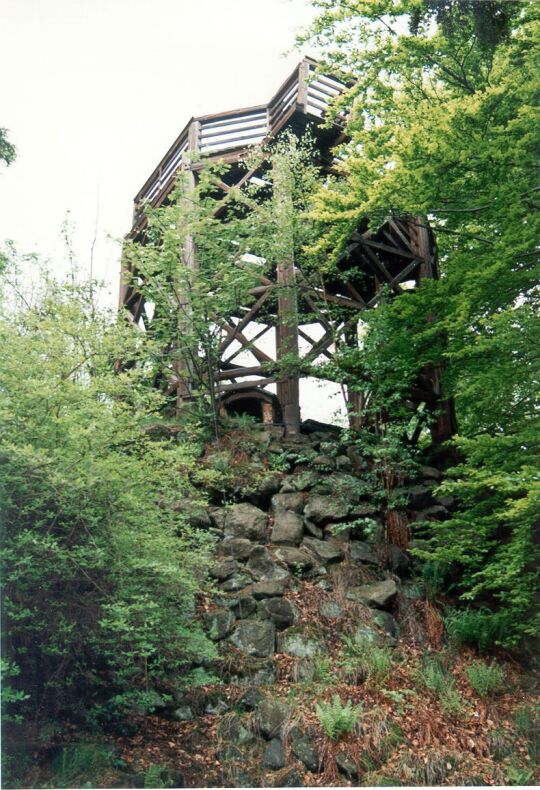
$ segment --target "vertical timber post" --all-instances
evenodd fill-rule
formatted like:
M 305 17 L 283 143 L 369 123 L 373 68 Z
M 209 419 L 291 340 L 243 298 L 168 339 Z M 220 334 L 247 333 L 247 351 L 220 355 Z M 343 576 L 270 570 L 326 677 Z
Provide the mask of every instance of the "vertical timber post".
M 442 380 L 444 368 L 444 362 L 427 365 L 424 374 L 429 383 L 430 388 L 437 400 L 436 405 L 436 412 L 430 429 L 433 446 L 437 447 L 457 433 L 457 423 L 454 400 L 450 398 L 442 399 Z M 422 261 L 420 268 L 420 279 L 434 279 L 438 277 L 438 272 L 436 252 L 426 218 L 415 216 L 412 220 L 415 231 L 415 240 L 414 244 Z M 427 319 L 433 320 L 433 317 Z
M 173 368 L 176 380 L 176 413 L 179 414 L 184 403 L 192 399 L 193 371 L 193 365 L 188 353 L 184 353 L 177 347 L 174 356 Z M 183 159 L 182 166 L 184 174 L 184 184 L 183 188 L 186 200 L 190 200 L 196 185 L 195 176 L 191 167 L 191 162 L 189 155 L 198 150 L 199 128 L 199 121 L 192 120 L 189 127 L 187 157 Z M 180 283 L 177 288 L 178 300 L 178 328 L 179 340 L 189 331 L 190 317 L 190 305 L 185 283 Z M 190 269 L 195 270 L 197 265 L 194 238 L 187 233 L 184 240 L 181 263 L 184 270 Z
M 278 311 L 276 329 L 276 356 L 278 364 L 283 360 L 289 367 L 289 373 L 277 381 L 277 395 L 282 407 L 286 433 L 291 435 L 298 434 L 300 430 L 299 384 L 298 370 L 290 370 L 297 365 L 298 355 L 298 311 L 296 281 L 294 265 L 294 240 L 293 225 L 292 178 L 290 169 L 282 156 L 278 154 L 273 161 L 274 191 L 274 203 L 277 220 L 279 238 L 280 261 L 277 266 Z

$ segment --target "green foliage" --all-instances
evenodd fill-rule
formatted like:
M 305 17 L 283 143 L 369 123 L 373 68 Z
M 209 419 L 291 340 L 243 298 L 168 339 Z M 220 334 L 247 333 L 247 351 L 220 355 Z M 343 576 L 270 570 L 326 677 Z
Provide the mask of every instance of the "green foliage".
M 473 689 L 479 696 L 484 697 L 493 695 L 500 691 L 503 685 L 504 675 L 503 669 L 493 661 L 489 664 L 483 661 L 474 661 L 466 667 L 465 671 L 470 684 Z
M 386 646 L 378 647 L 369 639 L 359 640 L 345 638 L 345 664 L 347 673 L 352 674 L 360 672 L 370 680 L 375 686 L 382 686 L 391 673 L 393 661 L 391 649 Z
M 172 782 L 166 776 L 166 769 L 161 765 L 150 765 L 146 771 L 144 777 L 144 788 L 166 788 L 172 786 Z
M 420 443 L 425 442 L 429 415 L 425 410 L 413 424 L 402 402 L 423 367 L 432 363 L 445 365 L 441 394 L 454 397 L 460 434 L 455 444 L 463 459 L 439 493 L 456 497 L 456 507 L 450 520 L 432 523 L 423 530 L 431 544 L 420 556 L 446 570 L 442 588 L 499 614 L 508 627 L 497 631 L 494 641 L 512 647 L 538 632 L 538 610 L 533 597 L 538 585 L 538 547 L 533 534 L 539 517 L 538 476 L 540 380 L 538 376 L 538 262 L 536 246 L 540 229 L 535 179 L 538 144 L 538 4 L 525 0 L 485 4 L 380 0 L 367 3 L 312 1 L 320 13 L 303 39 L 322 45 L 326 60 L 323 69 L 341 69 L 355 82 L 335 109 L 350 109 L 349 142 L 343 145 L 340 179 L 330 180 L 317 195 L 311 217 L 321 230 L 313 252 L 328 255 L 327 273 L 348 243 L 352 232 L 368 221 L 375 228 L 387 217 L 417 216 L 422 226 L 427 219 L 437 235 L 441 279 L 381 303 L 376 311 L 366 312 L 360 347 L 336 357 L 336 378 L 363 392 L 376 422 L 394 425 L 398 445 L 420 427 Z M 390 473 L 396 464 L 390 452 Z
M 448 612 L 444 618 L 445 627 L 452 643 L 458 647 L 464 644 L 476 645 L 480 651 L 484 651 L 496 644 L 502 642 L 505 634 L 510 626 L 508 614 L 499 612 L 495 614 L 486 609 L 475 610 L 471 608 L 460 609 L 454 609 Z
M 204 587 L 210 540 L 189 525 L 189 507 L 201 502 L 187 475 L 178 471 L 196 466 L 191 446 L 146 431 L 149 422 L 159 423 L 162 398 L 152 387 L 143 366 L 115 373 L 114 361 L 121 358 L 144 359 L 148 341 L 139 332 L 94 309 L 87 286 L 64 286 L 45 279 L 42 293 L 22 304 L 6 286 L 0 329 L 2 347 L 0 403 L 0 494 L 2 505 L 5 656 L 21 670 L 10 683 L 18 693 L 13 712 L 40 719 L 59 714 L 85 718 L 93 706 L 104 709 L 125 694 L 147 693 L 166 677 L 180 677 L 191 662 L 213 655 L 213 647 L 193 621 L 194 595 Z
M 431 656 L 429 655 L 425 657 L 421 667 L 418 672 L 418 679 L 424 686 L 435 694 L 440 702 L 441 708 L 444 713 L 452 717 L 457 717 L 463 713 L 464 706 L 462 697 L 456 685 L 455 679 L 447 668 L 446 669 L 438 656 Z
M 518 735 L 526 739 L 528 743 L 528 751 L 533 764 L 537 764 L 540 756 L 540 705 L 524 707 L 517 710 L 515 714 L 515 722 Z
M 337 740 L 343 735 L 352 731 L 356 724 L 362 709 L 360 705 L 353 706 L 349 698 L 346 704 L 343 704 L 338 694 L 334 695 L 331 703 L 321 702 L 316 705 L 316 711 L 321 725 L 326 735 L 333 740 Z
M 54 788 L 87 787 L 100 786 L 100 774 L 114 767 L 114 748 L 108 744 L 97 742 L 81 742 L 61 747 L 59 752 L 52 761 L 51 766 L 52 775 L 49 786 Z
M 8 140 L 8 130 L 4 128 L 0 128 L 0 161 L 1 161 L 8 165 L 16 158 L 16 147 Z

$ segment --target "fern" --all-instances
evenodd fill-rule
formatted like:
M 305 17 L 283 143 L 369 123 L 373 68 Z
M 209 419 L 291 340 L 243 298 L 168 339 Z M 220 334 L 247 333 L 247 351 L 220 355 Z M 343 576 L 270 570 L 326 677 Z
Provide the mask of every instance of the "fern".
M 316 705 L 316 711 L 321 725 L 326 735 L 333 740 L 337 740 L 344 734 L 351 732 L 355 726 L 357 722 L 362 709 L 361 705 L 353 706 L 350 698 L 344 706 L 340 698 L 336 693 L 333 698 L 331 703 L 321 702 Z

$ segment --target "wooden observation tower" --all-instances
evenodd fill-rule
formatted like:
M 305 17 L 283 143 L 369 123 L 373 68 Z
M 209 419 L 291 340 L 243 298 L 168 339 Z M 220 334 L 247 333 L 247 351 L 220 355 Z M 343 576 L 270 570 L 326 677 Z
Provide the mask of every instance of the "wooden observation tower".
M 252 302 L 239 306 L 235 315 L 223 320 L 216 393 L 221 410 L 254 414 L 267 424 L 283 423 L 288 434 L 300 432 L 299 373 L 284 376 L 279 370 L 279 361 L 290 354 L 299 356 L 298 369 L 330 357 L 340 344 L 357 344 L 357 325 L 363 311 L 375 307 L 385 289 L 400 294 L 405 288 L 417 287 L 423 278 L 438 278 L 435 238 L 425 222 L 411 217 L 388 219 L 375 233 L 367 229 L 367 222 L 353 234 L 339 264 L 339 274 L 321 284 L 314 284 L 295 264 L 293 255 L 287 257 L 251 291 Z M 144 242 L 146 219 L 143 208 L 146 203 L 156 207 L 167 204 L 179 171 L 186 171 L 188 184 L 195 185 L 201 171 L 209 161 L 224 161 L 230 166 L 221 184 L 225 196 L 231 186 L 241 187 L 259 173 L 243 164 L 250 147 L 273 140 L 286 129 L 301 137 L 309 126 L 323 167 L 330 168 L 333 160 L 332 148 L 344 139 L 343 126 L 339 119 L 330 127 L 321 122 L 331 103 L 346 87 L 334 76 L 321 74 L 312 60 L 304 58 L 267 104 L 191 119 L 135 197 L 133 225 L 128 238 Z M 421 376 L 411 398 L 417 404 L 423 403 L 436 415 L 432 428 L 434 443 L 446 440 L 456 431 L 451 404 L 440 402 L 440 370 L 434 365 Z M 121 277 L 120 304 L 135 323 L 145 322 L 144 297 L 136 288 L 136 274 L 124 263 Z M 362 421 L 362 399 L 359 393 L 350 392 L 347 401 L 358 426 Z M 189 381 L 180 382 L 184 398 L 190 398 Z M 268 389 L 275 384 L 275 393 Z

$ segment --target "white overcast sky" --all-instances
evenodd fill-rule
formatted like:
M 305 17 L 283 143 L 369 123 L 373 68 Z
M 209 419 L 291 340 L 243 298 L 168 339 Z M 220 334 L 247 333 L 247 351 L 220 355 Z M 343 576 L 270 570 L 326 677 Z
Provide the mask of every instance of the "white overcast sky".
M 315 16 L 307 0 L 0 0 L 0 127 L 6 127 L 19 155 L 12 166 L 0 168 L 0 240 L 13 239 L 21 252 L 36 252 L 50 260 L 50 268 L 59 273 L 68 270 L 66 249 L 60 230 L 69 212 L 74 253 L 82 272 L 89 272 L 91 246 L 95 236 L 93 274 L 108 283 L 108 304 L 116 304 L 119 278 L 120 239 L 130 229 L 133 198 L 190 117 L 267 102 L 304 54 L 317 53 L 292 51 L 296 32 Z M 336 385 L 325 385 L 321 391 L 314 382 L 304 380 L 301 385 L 302 416 L 329 420 L 342 403 Z
M 94 255 L 96 274 L 106 279 L 116 293 L 118 278 L 119 245 L 106 239 L 119 239 L 130 227 L 133 197 L 191 116 L 267 102 L 304 53 L 294 52 L 283 58 L 284 51 L 292 49 L 295 32 L 312 18 L 313 12 L 306 0 L 0 0 L 0 127 L 7 127 L 19 153 L 13 166 L 0 168 L 0 241 L 13 238 L 21 252 L 35 251 L 51 259 L 52 267 L 60 270 L 66 258 L 60 230 L 68 212 L 76 229 L 72 240 L 81 268 L 88 268 L 97 215 L 98 229 Z

